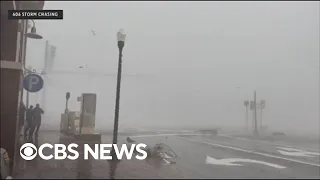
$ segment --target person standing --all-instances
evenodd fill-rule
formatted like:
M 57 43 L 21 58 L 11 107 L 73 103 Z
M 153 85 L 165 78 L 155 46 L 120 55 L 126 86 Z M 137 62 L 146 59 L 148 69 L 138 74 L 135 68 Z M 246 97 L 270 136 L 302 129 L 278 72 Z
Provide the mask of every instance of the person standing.
M 23 103 L 23 102 L 20 103 L 19 112 L 19 133 L 22 133 L 21 136 L 23 136 L 22 127 L 24 126 L 25 116 L 26 112 L 26 108 L 24 104 Z
M 38 132 L 41 125 L 41 115 L 45 113 L 44 112 L 42 108 L 41 109 L 39 104 L 36 104 L 36 106 L 33 111 L 34 113 L 34 128 L 36 128 L 31 131 L 33 132 L 33 130 L 35 130 L 35 138 L 38 138 Z
M 29 133 L 33 125 L 33 115 L 34 117 L 33 111 L 33 107 L 32 105 L 27 109 L 26 114 L 26 125 L 24 131 L 24 137 L 27 138 L 27 134 L 29 130 Z M 30 135 L 29 136 L 30 138 Z

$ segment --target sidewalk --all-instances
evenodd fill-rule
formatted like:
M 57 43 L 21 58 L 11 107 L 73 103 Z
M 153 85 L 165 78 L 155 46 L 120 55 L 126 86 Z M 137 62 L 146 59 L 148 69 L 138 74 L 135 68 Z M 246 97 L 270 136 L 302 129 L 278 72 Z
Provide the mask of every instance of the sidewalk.
M 45 179 L 49 178 L 66 179 L 73 179 L 77 178 L 82 179 L 82 177 L 79 177 L 77 172 L 78 160 L 42 160 L 38 158 L 31 161 L 26 161 L 20 158 L 17 164 L 16 176 L 13 178 L 20 179 Z M 181 173 L 174 170 L 174 167 L 165 165 L 159 168 L 149 165 L 146 161 L 132 160 L 123 160 L 118 164 L 115 176 L 115 178 L 134 178 L 138 179 L 155 178 L 182 178 Z M 109 169 L 110 167 L 109 162 L 105 160 L 92 160 L 92 171 L 88 173 L 90 173 L 92 179 L 102 178 L 107 179 L 110 177 Z M 59 139 L 59 132 L 40 132 L 39 139 L 39 145 L 46 143 L 58 143 Z M 111 143 L 111 136 L 102 136 L 103 143 Z M 51 153 L 50 149 L 46 148 L 44 154 Z M 123 142 L 124 137 L 119 137 L 119 143 Z

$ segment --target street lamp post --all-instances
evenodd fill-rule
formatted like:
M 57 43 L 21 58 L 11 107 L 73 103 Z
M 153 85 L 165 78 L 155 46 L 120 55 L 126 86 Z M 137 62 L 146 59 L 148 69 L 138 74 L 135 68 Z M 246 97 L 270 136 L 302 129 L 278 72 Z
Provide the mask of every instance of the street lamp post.
M 118 69 L 117 78 L 116 96 L 115 111 L 114 123 L 113 138 L 113 144 L 117 144 L 118 128 L 119 114 L 120 96 L 121 79 L 122 65 L 122 54 L 123 48 L 125 43 L 126 35 L 122 29 L 120 29 L 120 30 L 117 34 L 117 39 L 119 51 Z M 114 148 L 112 148 L 112 159 L 115 160 L 116 158 Z
M 44 38 L 40 35 L 36 33 L 36 28 L 34 20 L 31 19 L 31 20 L 33 23 L 33 25 L 30 32 L 28 33 L 23 34 L 28 38 L 36 39 L 40 39 Z M 26 107 L 29 108 L 29 93 L 27 90 L 26 99 Z M 26 57 L 24 54 L 23 61 L 23 62 L 25 66 Z M 26 51 L 26 47 L 27 41 L 25 41 L 24 50 L 25 53 Z M 31 71 L 27 71 L 27 74 L 31 73 L 29 72 Z M 27 24 L 28 26 L 28 23 Z
M 33 21 L 33 27 L 32 25 L 31 32 L 29 33 L 24 34 L 27 35 L 25 36 L 33 39 L 40 39 L 44 38 L 40 35 L 36 33 L 36 29 L 34 20 L 31 19 L 32 23 Z

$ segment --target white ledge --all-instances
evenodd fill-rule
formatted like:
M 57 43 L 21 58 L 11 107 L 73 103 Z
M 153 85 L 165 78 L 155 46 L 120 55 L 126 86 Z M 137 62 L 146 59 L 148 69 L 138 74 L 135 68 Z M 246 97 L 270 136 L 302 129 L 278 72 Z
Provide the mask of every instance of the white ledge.
M 23 64 L 19 62 L 11 61 L 1 60 L 1 69 L 12 69 L 19 70 L 23 70 Z

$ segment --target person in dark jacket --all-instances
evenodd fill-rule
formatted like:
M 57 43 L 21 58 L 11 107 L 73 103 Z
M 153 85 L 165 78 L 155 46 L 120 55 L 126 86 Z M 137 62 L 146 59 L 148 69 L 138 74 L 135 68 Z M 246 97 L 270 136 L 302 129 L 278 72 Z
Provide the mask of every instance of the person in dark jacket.
M 24 130 L 24 134 L 25 138 L 27 138 L 27 134 L 29 130 L 29 133 L 33 125 L 33 116 L 34 116 L 33 112 L 33 108 L 32 104 L 29 108 L 28 110 L 27 108 L 26 115 L 26 125 Z
M 19 133 L 21 133 L 22 129 L 22 128 L 24 125 L 25 118 L 26 108 L 24 104 L 23 103 L 23 102 L 20 103 L 19 112 Z
M 41 125 L 41 115 L 45 113 L 44 112 L 42 108 L 41 109 L 39 104 L 36 104 L 36 106 L 33 111 L 34 115 L 34 126 L 31 132 L 33 133 L 34 129 L 35 131 L 35 138 L 38 138 L 38 132 Z

